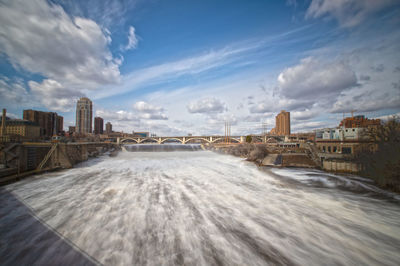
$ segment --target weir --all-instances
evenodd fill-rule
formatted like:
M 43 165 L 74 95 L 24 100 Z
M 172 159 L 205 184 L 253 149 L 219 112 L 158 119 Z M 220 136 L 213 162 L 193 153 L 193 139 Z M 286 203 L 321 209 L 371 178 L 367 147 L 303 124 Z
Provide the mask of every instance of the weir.
M 201 144 L 165 144 L 161 145 L 155 144 L 130 144 L 132 145 L 126 144 L 128 145 L 122 145 L 122 149 L 129 152 L 163 152 L 184 151 L 196 151 L 201 150 L 203 149 Z

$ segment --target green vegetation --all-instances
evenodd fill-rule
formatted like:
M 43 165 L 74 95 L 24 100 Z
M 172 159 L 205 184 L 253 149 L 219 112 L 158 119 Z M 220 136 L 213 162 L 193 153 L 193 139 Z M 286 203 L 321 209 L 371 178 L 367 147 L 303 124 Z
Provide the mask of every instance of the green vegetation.
M 373 140 L 373 144 L 365 145 L 362 152 L 357 155 L 355 159 L 361 166 L 361 175 L 372 179 L 376 181 L 377 185 L 385 189 L 391 190 L 396 192 L 400 192 L 400 122 L 393 118 L 378 128 L 369 129 L 367 133 L 369 138 Z
M 246 141 L 247 143 L 251 143 L 252 141 L 252 136 L 248 135 L 246 137 Z

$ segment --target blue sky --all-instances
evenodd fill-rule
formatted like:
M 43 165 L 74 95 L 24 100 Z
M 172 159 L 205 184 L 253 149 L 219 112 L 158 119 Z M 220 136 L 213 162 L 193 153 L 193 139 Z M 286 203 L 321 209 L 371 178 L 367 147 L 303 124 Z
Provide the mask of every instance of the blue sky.
M 115 130 L 132 131 L 150 131 L 159 135 L 224 134 L 224 121 L 231 121 L 233 134 L 261 133 L 261 123 L 267 123 L 268 130 L 274 126 L 274 116 L 283 109 L 291 112 L 293 132 L 303 132 L 318 128 L 337 125 L 344 114 L 356 109 L 356 114 L 383 118 L 400 113 L 400 2 L 395 0 L 380 0 L 236 1 L 110 1 L 68 1 L 22 0 L 0 1 L 0 107 L 6 108 L 11 116 L 21 118 L 23 108 L 55 111 L 64 116 L 65 128 L 75 124 L 75 104 L 79 97 L 86 96 L 93 100 L 95 114 L 112 123 Z

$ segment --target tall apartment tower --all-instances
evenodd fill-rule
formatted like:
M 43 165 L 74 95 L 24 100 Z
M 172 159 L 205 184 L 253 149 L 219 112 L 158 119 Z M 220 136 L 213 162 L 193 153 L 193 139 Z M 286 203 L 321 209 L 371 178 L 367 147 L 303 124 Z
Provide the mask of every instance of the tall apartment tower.
M 76 114 L 76 132 L 80 134 L 84 134 L 91 133 L 92 131 L 92 101 L 89 99 L 85 97 L 79 99 L 77 103 Z
M 97 134 L 103 134 L 103 119 L 100 117 L 95 117 L 94 120 L 94 133 Z
M 112 124 L 109 122 L 107 122 L 106 125 L 106 134 L 108 134 L 112 133 Z
M 275 134 L 280 135 L 290 135 L 290 112 L 287 112 L 283 110 L 276 116 L 276 123 L 275 130 Z

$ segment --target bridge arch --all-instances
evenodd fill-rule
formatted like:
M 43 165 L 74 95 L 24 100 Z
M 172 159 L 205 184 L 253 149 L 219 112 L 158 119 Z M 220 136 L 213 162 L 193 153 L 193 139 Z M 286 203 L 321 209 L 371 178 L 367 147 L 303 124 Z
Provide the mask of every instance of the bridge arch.
M 141 138 L 139 142 L 138 143 L 150 142 L 155 143 L 153 142 L 158 143 L 159 143 L 159 140 L 155 138 L 147 137 L 149 138 Z
M 212 143 L 222 142 L 220 141 L 224 142 L 226 139 L 225 137 L 221 137 L 219 138 L 213 139 Z M 241 142 L 240 139 L 230 137 L 229 140 L 231 142 L 235 142 L 239 143 Z
M 187 139 L 186 137 L 185 144 L 188 143 L 189 143 L 194 140 L 201 140 L 207 142 L 205 143 L 210 143 L 210 140 L 206 138 L 196 137 L 188 137 Z
M 176 140 L 180 142 L 181 144 L 185 144 L 183 143 L 183 139 L 175 138 L 166 138 L 161 140 L 161 144 L 169 140 Z
M 124 138 L 120 140 L 120 143 L 126 142 L 128 140 L 138 143 L 139 143 L 137 139 L 131 138 Z

